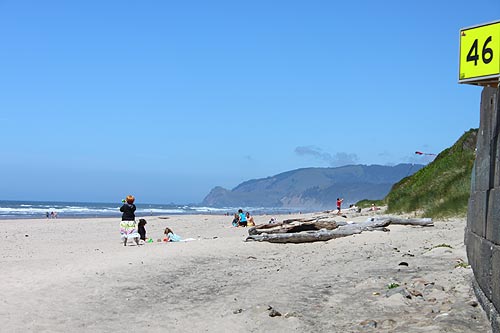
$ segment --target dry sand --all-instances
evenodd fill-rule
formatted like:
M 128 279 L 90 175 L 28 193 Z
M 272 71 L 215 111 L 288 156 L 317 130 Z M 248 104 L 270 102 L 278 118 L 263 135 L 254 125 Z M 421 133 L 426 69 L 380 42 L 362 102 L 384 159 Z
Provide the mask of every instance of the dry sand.
M 156 242 L 139 246 L 130 243 L 125 248 L 119 239 L 119 219 L 1 220 L 1 260 L 0 332 L 112 332 L 133 330 L 140 332 L 380 332 L 490 332 L 490 326 L 471 289 L 471 268 L 458 265 L 467 261 L 463 241 L 465 220 L 435 221 L 435 227 L 389 226 L 390 232 L 374 231 L 329 241 L 304 244 L 274 244 L 262 242 L 245 242 L 247 228 L 231 228 L 231 216 L 198 215 L 192 216 L 148 217 L 146 230 Z M 184 238 L 193 237 L 195 241 L 180 243 L 157 243 L 167 225 Z M 367 214 L 355 214 L 346 220 L 365 221 Z M 255 216 L 256 223 L 267 223 L 271 216 Z M 398 284 L 402 287 L 388 289 L 389 284 Z M 279 221 L 293 216 L 277 216 Z M 451 247 L 435 247 L 444 244 Z

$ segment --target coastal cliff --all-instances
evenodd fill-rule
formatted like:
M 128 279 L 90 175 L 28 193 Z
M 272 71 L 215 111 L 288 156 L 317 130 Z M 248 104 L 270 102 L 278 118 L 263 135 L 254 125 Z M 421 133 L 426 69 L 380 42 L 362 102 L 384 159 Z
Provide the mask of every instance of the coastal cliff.
M 335 206 L 336 197 L 344 197 L 344 204 L 354 203 L 360 200 L 367 199 L 375 200 L 384 198 L 389 192 L 392 186 L 403 178 L 415 173 L 425 166 L 418 164 L 399 164 L 395 166 L 367 165 L 352 165 L 333 168 L 303 168 L 285 172 L 270 177 L 245 181 L 231 190 L 218 186 L 212 189 L 202 202 L 203 205 L 214 207 L 237 206 L 268 207 L 320 208 L 330 208 Z

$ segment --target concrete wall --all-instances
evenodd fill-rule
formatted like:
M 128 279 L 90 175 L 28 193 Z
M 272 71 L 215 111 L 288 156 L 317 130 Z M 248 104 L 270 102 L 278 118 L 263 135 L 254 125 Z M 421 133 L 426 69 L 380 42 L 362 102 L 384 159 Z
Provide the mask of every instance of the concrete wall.
M 475 291 L 492 324 L 493 332 L 500 333 L 500 198 L 500 111 L 499 106 L 500 88 L 486 87 L 482 90 L 480 112 L 480 126 L 477 139 L 477 149 L 476 158 L 472 174 L 471 195 L 469 201 L 467 223 L 465 231 L 465 241 L 469 263 L 473 270 L 475 279 L 473 283 Z

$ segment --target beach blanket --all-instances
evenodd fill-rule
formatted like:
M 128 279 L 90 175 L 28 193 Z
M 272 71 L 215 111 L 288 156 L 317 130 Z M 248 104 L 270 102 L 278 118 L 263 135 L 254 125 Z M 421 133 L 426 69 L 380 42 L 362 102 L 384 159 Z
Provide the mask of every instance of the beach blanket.
M 124 240 L 124 239 L 139 238 L 140 236 L 137 229 L 135 221 L 121 221 L 120 225 L 120 229 L 121 239 Z

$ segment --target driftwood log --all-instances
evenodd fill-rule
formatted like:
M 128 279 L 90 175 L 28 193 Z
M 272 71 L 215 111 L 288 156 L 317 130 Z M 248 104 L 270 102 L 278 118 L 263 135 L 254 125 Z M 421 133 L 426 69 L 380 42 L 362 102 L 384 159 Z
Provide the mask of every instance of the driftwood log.
M 285 224 L 297 222 L 309 222 L 316 221 L 314 222 L 323 221 L 333 221 L 334 223 L 335 219 L 331 216 L 333 215 L 318 215 L 313 217 L 305 218 L 297 218 L 287 219 L 283 220 L 284 225 Z M 342 215 L 336 215 L 336 214 L 332 216 L 339 217 L 345 217 Z
M 266 228 L 262 225 L 249 229 L 249 235 L 245 241 L 265 241 L 275 243 L 300 243 L 322 241 L 358 234 L 364 231 L 382 230 L 387 231 L 386 227 L 392 224 L 412 225 L 423 226 L 434 226 L 431 218 L 425 218 L 405 219 L 390 216 L 386 217 L 371 218 L 364 222 L 360 223 L 348 223 L 341 225 L 329 222 L 328 223 L 337 227 L 330 229 L 322 228 L 318 230 L 305 229 L 298 232 L 290 231 L 294 228 L 283 227 L 287 224 L 275 224 L 274 228 Z M 325 222 L 316 222 L 314 223 L 304 223 L 309 225 L 306 228 L 314 226 L 318 227 Z M 281 228 L 285 229 L 285 231 L 277 231 Z
M 256 235 L 264 233 L 268 234 L 281 233 L 296 233 L 304 231 L 318 231 L 322 229 L 331 230 L 336 229 L 339 225 L 334 221 L 320 221 L 316 222 L 309 222 L 297 224 L 287 223 L 263 224 L 252 227 L 248 230 L 249 235 Z
M 286 224 L 296 222 L 308 222 L 317 221 L 317 220 L 322 218 L 320 217 L 312 217 L 310 218 L 295 218 L 283 220 L 283 223 Z
M 409 218 L 407 219 L 394 217 L 390 217 L 391 221 L 391 224 L 407 225 L 426 226 L 433 226 L 433 223 L 431 218 Z

